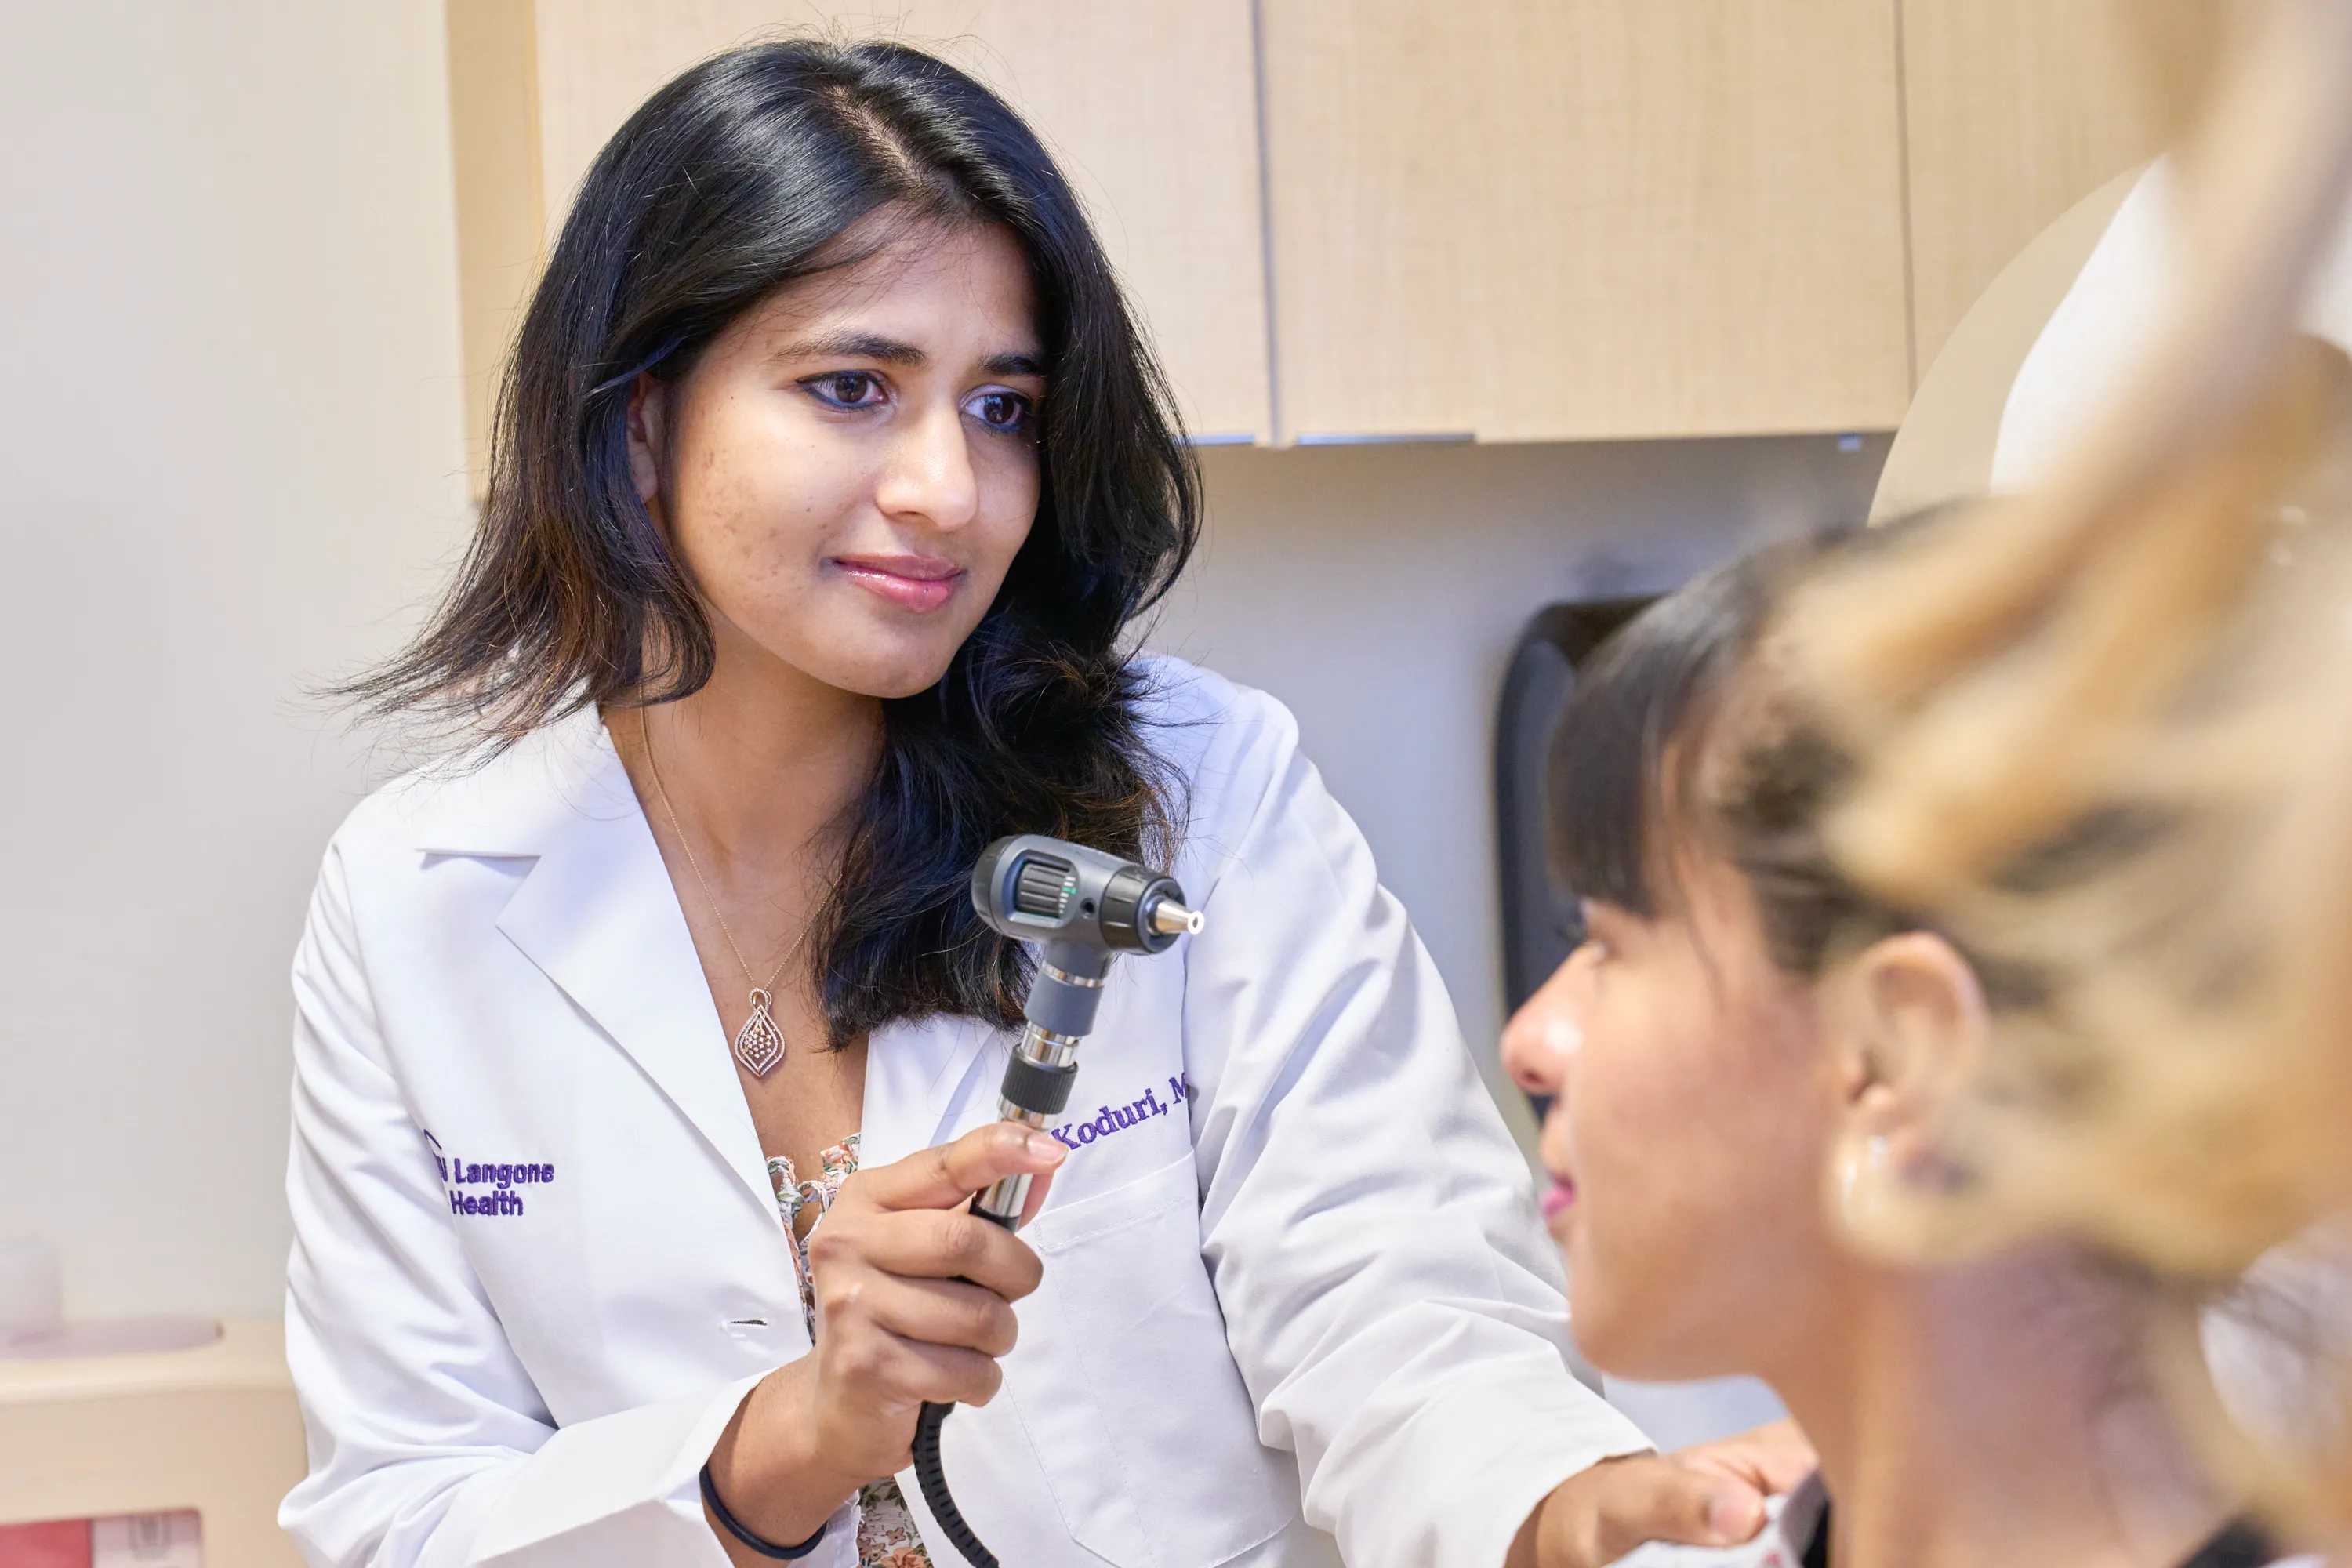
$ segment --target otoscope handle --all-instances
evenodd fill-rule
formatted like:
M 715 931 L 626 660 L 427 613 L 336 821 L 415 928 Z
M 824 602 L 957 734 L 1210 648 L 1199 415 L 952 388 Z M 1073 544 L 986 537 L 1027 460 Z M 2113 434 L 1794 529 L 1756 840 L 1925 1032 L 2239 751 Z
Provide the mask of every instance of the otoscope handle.
M 1118 951 L 1150 955 L 1202 929 L 1202 916 L 1184 906 L 1182 888 L 1164 874 L 1084 847 L 1035 835 L 998 839 L 983 852 L 971 880 L 972 905 L 983 921 L 1004 935 L 1043 944 L 1042 959 L 1024 1009 L 1026 1026 L 1007 1066 L 998 1106 L 1003 1118 L 1039 1131 L 1066 1108 L 1076 1073 L 1076 1047 L 1092 1027 L 1112 956 Z M 976 1568 L 1000 1568 L 961 1514 L 947 1486 L 940 1457 L 940 1432 L 953 1405 L 926 1402 L 919 1412 L 911 1451 L 921 1496 L 950 1542 Z M 1017 1230 L 1031 1191 L 1032 1173 L 1019 1173 L 1003 1177 L 973 1197 L 970 1212 L 1010 1232 Z

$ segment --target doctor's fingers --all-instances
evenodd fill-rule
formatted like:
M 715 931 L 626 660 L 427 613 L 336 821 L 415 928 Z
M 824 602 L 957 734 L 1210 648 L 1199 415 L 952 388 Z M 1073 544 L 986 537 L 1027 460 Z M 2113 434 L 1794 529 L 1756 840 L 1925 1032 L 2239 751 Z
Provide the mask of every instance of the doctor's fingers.
M 836 1211 L 810 1236 L 809 1255 L 812 1271 L 821 1293 L 833 1274 L 866 1269 L 912 1279 L 968 1281 L 1006 1300 L 1017 1300 L 1034 1291 L 1042 1279 L 1042 1262 L 1028 1244 L 988 1221 L 959 1210 L 918 1210 L 844 1215 Z
M 945 1145 L 921 1151 L 889 1164 L 856 1173 L 843 1184 L 842 1195 L 890 1210 L 953 1208 L 1005 1176 L 1020 1173 L 1042 1174 L 1057 1168 L 1069 1152 L 1057 1139 L 1009 1122 L 994 1122 L 969 1132 Z
M 994 1292 L 961 1280 L 904 1279 L 870 1270 L 845 1273 L 818 1286 L 821 1332 L 859 1318 L 906 1340 L 974 1351 L 992 1358 L 1009 1353 L 1018 1340 L 1017 1320 L 1010 1305 Z
M 869 1321 L 860 1321 L 849 1333 L 835 1340 L 825 1357 L 828 1372 L 840 1379 L 860 1409 L 908 1409 L 925 1402 L 985 1405 L 1001 1387 L 1003 1373 L 995 1358 L 972 1349 L 904 1337 Z

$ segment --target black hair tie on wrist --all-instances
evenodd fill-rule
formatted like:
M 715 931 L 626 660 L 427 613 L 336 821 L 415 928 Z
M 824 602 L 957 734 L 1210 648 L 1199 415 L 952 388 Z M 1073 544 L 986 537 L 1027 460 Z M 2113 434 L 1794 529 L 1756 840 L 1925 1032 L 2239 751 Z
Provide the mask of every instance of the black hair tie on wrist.
M 780 1546 L 766 1541 L 752 1532 L 733 1516 L 719 1497 L 707 1461 L 699 1472 L 700 1492 L 705 1504 L 722 1527 L 737 1541 L 750 1550 L 765 1558 L 776 1560 L 793 1560 L 803 1558 L 814 1551 L 823 1540 L 830 1524 L 829 1519 L 804 1542 L 792 1546 Z

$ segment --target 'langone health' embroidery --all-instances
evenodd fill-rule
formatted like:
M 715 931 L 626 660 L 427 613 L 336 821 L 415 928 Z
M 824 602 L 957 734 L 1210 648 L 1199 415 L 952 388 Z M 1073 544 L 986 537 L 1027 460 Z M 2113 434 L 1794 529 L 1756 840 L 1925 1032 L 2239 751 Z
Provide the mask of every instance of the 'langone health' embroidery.
M 523 1194 L 514 1190 L 518 1186 L 545 1184 L 555 1180 L 555 1166 L 547 1163 L 468 1163 L 445 1151 L 429 1131 L 422 1130 L 432 1153 L 454 1215 L 486 1217 L 510 1217 L 523 1215 L 527 1211 Z M 478 1192 L 465 1192 L 458 1189 L 470 1187 L 489 1189 Z

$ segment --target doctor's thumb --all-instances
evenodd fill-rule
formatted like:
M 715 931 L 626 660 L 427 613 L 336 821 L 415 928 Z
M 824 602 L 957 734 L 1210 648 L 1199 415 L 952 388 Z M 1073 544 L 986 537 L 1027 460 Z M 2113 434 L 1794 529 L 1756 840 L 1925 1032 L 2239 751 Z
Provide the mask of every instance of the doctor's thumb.
M 1748 1542 L 1762 1529 L 1768 1519 L 1765 1499 L 1753 1489 L 1734 1481 L 1717 1479 L 1710 1483 L 1706 1508 L 1705 1545 L 1732 1545 Z
M 1754 1539 L 1769 1518 L 1761 1493 L 1741 1479 L 1711 1473 L 1670 1457 L 1647 1453 L 1608 1459 L 1566 1479 L 1547 1500 L 1516 1541 L 1506 1568 L 1599 1568 L 1651 1542 L 1710 1548 L 1735 1546 Z
M 1685 1466 L 1670 1457 L 1653 1456 L 1623 1462 L 1628 1483 L 1621 1508 L 1612 1509 L 1616 1529 L 1606 1535 L 1624 1550 L 1648 1540 L 1691 1546 L 1725 1547 L 1748 1542 L 1761 1530 L 1769 1518 L 1763 1495 L 1745 1481 Z

